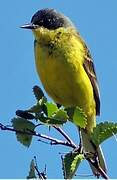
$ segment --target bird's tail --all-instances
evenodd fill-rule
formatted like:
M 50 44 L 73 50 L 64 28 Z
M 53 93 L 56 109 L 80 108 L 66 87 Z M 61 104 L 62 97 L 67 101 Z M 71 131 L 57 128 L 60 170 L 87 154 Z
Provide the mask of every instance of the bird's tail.
M 95 154 L 96 154 L 97 160 L 99 164 L 99 165 L 106 174 L 106 172 L 107 170 L 104 156 L 102 150 L 100 146 L 97 148 L 94 144 L 91 139 L 90 134 L 89 135 L 85 129 L 82 129 L 80 130 L 81 134 L 81 142 L 84 152 L 88 155 L 90 155 L 87 157 L 92 157 L 93 160 Z M 97 169 L 90 163 L 89 163 L 93 173 L 95 176 L 99 177 L 99 173 Z

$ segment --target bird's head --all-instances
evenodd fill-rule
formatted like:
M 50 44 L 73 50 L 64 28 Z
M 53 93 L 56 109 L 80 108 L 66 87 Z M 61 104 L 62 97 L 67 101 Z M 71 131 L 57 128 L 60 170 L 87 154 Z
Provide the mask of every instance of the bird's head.
M 47 9 L 43 9 L 36 12 L 33 16 L 31 20 L 31 23 L 23 25 L 22 27 L 21 25 L 21 28 L 30 29 L 34 32 L 34 34 L 41 31 L 41 32 L 44 31 L 48 30 L 48 31 L 52 30 L 56 30 L 56 29 L 64 27 L 63 28 L 75 27 L 74 26 L 72 22 L 71 22 L 69 18 L 65 16 L 61 13 L 60 13 L 53 9 L 51 9 L 45 8 Z
M 23 25 L 23 26 L 20 27 L 22 28 L 31 29 L 33 29 L 31 30 L 36 29 L 41 27 L 46 28 L 50 30 L 54 30 L 61 27 L 65 27 L 65 28 L 73 26 L 73 25 L 69 18 L 65 16 L 61 13 L 60 13 L 53 9 L 51 9 L 45 8 L 47 9 L 43 9 L 36 12 L 33 16 L 31 20 L 31 23 Z

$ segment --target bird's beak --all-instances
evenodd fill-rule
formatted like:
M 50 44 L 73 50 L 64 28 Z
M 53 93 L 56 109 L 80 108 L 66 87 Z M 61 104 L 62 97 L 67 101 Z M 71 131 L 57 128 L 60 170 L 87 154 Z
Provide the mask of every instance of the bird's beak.
M 33 30 L 34 29 L 38 28 L 40 26 L 30 23 L 29 24 L 25 24 L 20 27 L 20 28 L 29 29 Z

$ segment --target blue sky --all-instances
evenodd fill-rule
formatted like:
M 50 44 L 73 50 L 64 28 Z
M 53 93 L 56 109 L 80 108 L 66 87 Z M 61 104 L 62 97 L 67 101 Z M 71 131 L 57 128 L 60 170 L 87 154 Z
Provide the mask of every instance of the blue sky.
M 42 86 L 37 76 L 34 63 L 33 42 L 33 37 L 30 31 L 25 31 L 19 28 L 24 23 L 30 22 L 31 16 L 39 9 L 48 7 L 57 9 L 69 17 L 74 22 L 80 33 L 87 43 L 87 44 L 91 51 L 95 63 L 98 79 L 100 84 L 101 98 L 101 115 L 98 119 L 98 121 L 116 121 L 117 117 L 116 101 L 117 99 L 117 82 L 116 78 L 117 72 L 117 22 L 117 0 L 97 0 L 73 0 L 61 0 L 57 1 L 53 0 L 26 0 L 14 1 L 16 0 L 9 1 L 5 0 L 1 1 L 0 10 L 0 60 L 0 80 L 1 84 L 0 93 L 0 122 L 6 124 L 10 124 L 11 119 L 15 116 L 15 111 L 18 109 L 25 109 L 34 104 L 35 100 L 32 94 L 32 87 L 36 84 Z M 61 147 L 52 147 L 46 144 L 42 144 L 34 137 L 31 147 L 27 149 L 17 142 L 14 134 L 9 132 L 0 132 L 0 178 L 24 178 L 28 175 L 29 164 L 34 155 L 36 155 L 40 171 L 44 169 L 45 163 L 47 166 L 48 178 L 62 178 L 61 162 L 59 152 L 64 153 L 69 151 L 69 149 Z M 117 178 L 116 165 L 116 161 L 117 143 L 113 137 L 103 144 L 103 150 L 106 158 L 108 169 L 108 175 L 112 178 Z M 72 138 L 77 139 L 77 132 L 75 128 L 72 124 L 68 124 L 65 128 L 67 132 L 70 132 Z M 78 173 L 91 174 L 87 163 L 83 163 L 80 168 Z M 50 132 L 43 127 L 43 133 L 48 133 Z M 53 131 L 50 133 L 54 136 L 57 134 Z

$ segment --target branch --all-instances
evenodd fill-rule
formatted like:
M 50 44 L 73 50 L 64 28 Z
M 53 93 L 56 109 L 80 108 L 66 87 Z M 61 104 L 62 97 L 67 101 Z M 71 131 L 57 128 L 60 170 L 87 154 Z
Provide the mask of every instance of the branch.
M 54 145 L 62 145 L 67 146 L 73 148 L 77 147 L 73 145 L 75 144 L 72 144 L 67 141 L 65 141 L 59 140 L 50 136 L 43 134 L 38 133 L 34 131 L 32 131 L 26 130 L 28 131 L 24 130 L 26 131 L 21 130 L 17 130 L 13 128 L 9 127 L 6 126 L 1 123 L 0 124 L 0 129 L 3 130 L 11 131 L 17 133 L 31 135 L 41 138 L 51 141 L 51 143 L 49 144 Z
M 35 119 L 33 118 L 37 119 L 41 120 L 40 119 L 45 121 L 46 119 L 47 121 L 50 120 L 54 121 L 54 119 L 56 123 L 56 121 L 60 122 L 60 120 L 52 117 L 45 117 L 42 113 L 40 117 L 40 115 L 35 115 L 37 116 L 32 115 L 29 110 L 26 111 L 18 110 L 17 109 L 16 114 L 17 116 L 28 119 L 30 118 L 31 119 Z M 73 141 L 71 139 L 61 128 L 56 126 L 56 125 L 51 126 L 54 127 L 67 141 L 70 145 L 72 145 L 73 148 L 77 148 L 77 147 Z M 63 122 L 62 120 L 61 122 Z
M 109 179 L 109 177 L 107 175 L 99 165 L 98 160 L 97 162 L 96 158 L 94 162 L 92 159 L 88 158 L 86 154 L 85 153 L 85 157 L 88 162 L 94 166 L 101 176 L 105 179 Z
M 54 128 L 66 139 L 69 143 L 73 145 L 74 148 L 77 148 L 77 144 L 76 146 L 75 144 L 71 139 L 60 127 L 55 127 L 57 126 L 53 125 Z
M 70 147 L 74 149 L 78 148 L 69 137 L 61 128 L 54 126 L 53 127 L 68 141 L 63 141 L 52 137 L 47 135 L 38 133 L 34 131 L 26 130 L 25 131 L 21 130 L 17 130 L 13 128 L 6 126 L 1 123 L 0 124 L 0 129 L 3 130 L 11 131 L 17 133 L 31 135 L 44 139 L 50 141 L 50 144 L 53 145 L 62 145 Z M 97 159 L 93 160 L 90 158 L 86 156 L 88 155 L 84 154 L 85 157 L 87 161 L 91 163 L 97 170 L 104 179 L 109 179 L 109 177 L 107 175 L 99 165 L 98 161 L 96 160 Z

